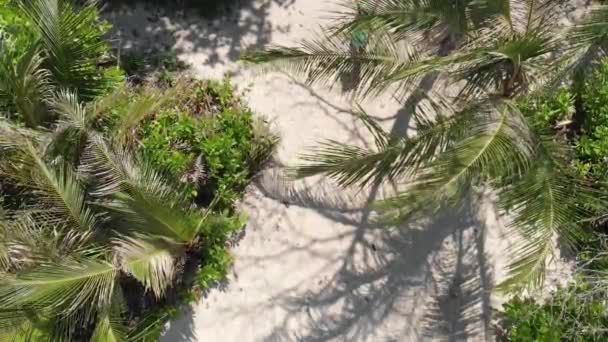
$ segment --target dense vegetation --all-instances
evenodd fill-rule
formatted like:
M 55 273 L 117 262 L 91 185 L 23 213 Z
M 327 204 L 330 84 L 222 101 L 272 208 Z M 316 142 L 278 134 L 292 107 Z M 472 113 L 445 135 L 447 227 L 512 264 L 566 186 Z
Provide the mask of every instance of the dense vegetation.
M 226 242 L 245 224 L 235 205 L 255 171 L 269 158 L 277 140 L 235 92 L 229 80 L 200 82 L 172 72 L 185 67 L 174 55 L 144 56 L 129 53 L 117 62 L 104 37 L 110 26 L 100 18 L 95 3 L 63 0 L 0 0 L 0 340 L 29 341 L 96 341 L 155 340 L 166 317 L 175 313 L 179 302 L 197 298 L 202 291 L 223 278 L 231 261 Z M 608 7 L 599 5 L 569 29 L 558 27 L 561 10 L 557 1 L 503 0 L 450 1 L 358 0 L 324 36 L 296 47 L 279 47 L 243 55 L 245 61 L 272 64 L 311 82 L 343 82 L 344 89 L 356 98 L 392 91 L 403 99 L 425 80 L 441 79 L 459 91 L 455 99 L 444 97 L 439 90 L 422 93 L 427 105 L 414 108 L 417 135 L 408 138 L 389 134 L 364 113 L 358 116 L 375 136 L 375 148 L 363 148 L 330 141 L 311 151 L 296 172 L 300 178 L 323 173 L 344 186 L 364 186 L 389 180 L 403 183 L 400 193 L 378 204 L 382 220 L 396 222 L 431 214 L 464 198 L 473 188 L 490 187 L 497 193 L 499 207 L 523 240 L 514 250 L 509 278 L 500 285 L 503 290 L 535 289 L 543 285 L 546 261 L 552 255 L 554 236 L 574 251 L 580 267 L 572 281 L 543 299 L 515 297 L 504 305 L 502 333 L 509 341 L 600 341 L 606 339 L 608 287 L 603 275 L 608 267 L 606 233 L 608 137 L 608 60 L 601 60 L 608 35 Z M 220 1 L 201 2 L 218 10 Z
M 548 301 L 544 303 L 537 302 L 532 299 L 522 299 L 516 297 L 504 305 L 504 325 L 506 329 L 501 337 L 508 341 L 518 342 L 531 341 L 605 341 L 608 337 L 608 333 L 605 328 L 608 324 L 608 318 L 603 295 L 588 295 L 590 287 L 582 285 L 574 285 L 569 288 L 556 291 Z
M 548 298 L 537 300 L 531 297 L 523 299 L 516 297 L 504 305 L 505 311 L 503 325 L 506 341 L 602 341 L 608 339 L 608 307 L 607 303 L 608 295 L 604 275 L 608 267 L 606 255 L 606 224 L 604 218 L 587 223 L 589 235 L 577 243 L 575 250 L 580 267 L 578 276 L 564 288 L 560 288 L 550 294 Z M 571 166 L 599 190 L 608 182 L 608 170 L 606 166 L 608 155 L 607 125 L 608 105 L 608 60 L 602 60 L 595 70 L 571 89 L 563 88 L 559 91 L 531 101 L 527 104 L 526 108 L 532 108 L 542 118 L 557 117 L 548 123 L 552 125 L 559 120 L 570 120 L 569 142 L 574 148 Z M 600 209 L 597 215 L 604 216 L 606 211 Z M 576 98 L 581 105 L 575 110 Z
M 141 149 L 144 156 L 156 166 L 167 171 L 174 178 L 183 177 L 188 180 L 188 197 L 206 205 L 214 198 L 217 208 L 230 210 L 248 182 L 253 170 L 268 158 L 268 153 L 276 143 L 276 139 L 267 133 L 261 121 L 254 122 L 251 111 L 243 105 L 240 99 L 233 94 L 233 88 L 228 79 L 221 81 L 192 82 L 186 86 L 190 89 L 185 97 L 178 95 L 173 105 L 167 110 L 161 110 L 153 120 L 145 121 L 141 127 Z
M 182 301 L 196 298 L 203 290 L 222 280 L 231 261 L 226 242 L 244 225 L 244 218 L 234 207 L 255 171 L 271 154 L 277 140 L 261 122 L 255 121 L 252 113 L 227 79 L 222 81 L 197 81 L 171 74 L 172 66 L 166 63 L 156 78 L 139 78 L 136 83 L 126 81 L 123 69 L 117 66 L 110 47 L 102 38 L 110 26 L 101 20 L 94 3 L 75 5 L 66 0 L 0 0 L 0 27 L 2 34 L 0 57 L 0 325 L 0 340 L 21 341 L 97 341 L 156 340 L 166 316 L 175 313 L 175 307 Z

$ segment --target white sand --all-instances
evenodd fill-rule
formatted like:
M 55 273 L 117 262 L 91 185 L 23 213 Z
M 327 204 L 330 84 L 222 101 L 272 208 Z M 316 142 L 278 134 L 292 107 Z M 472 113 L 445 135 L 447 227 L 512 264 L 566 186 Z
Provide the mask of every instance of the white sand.
M 335 188 L 325 182 L 309 180 L 292 188 L 278 181 L 277 169 L 268 169 L 260 176 L 243 201 L 242 208 L 250 217 L 244 237 L 234 249 L 235 264 L 224 289 L 215 289 L 169 326 L 162 341 L 394 341 L 459 340 L 482 341 L 491 339 L 491 308 L 501 301 L 490 293 L 494 283 L 504 277 L 509 243 L 489 195 L 467 202 L 462 209 L 443 213 L 423 223 L 413 223 L 399 227 L 377 227 L 369 222 L 369 202 L 382 196 L 382 189 L 369 189 L 356 193 Z M 254 78 L 235 61 L 244 46 L 272 43 L 288 43 L 311 36 L 329 10 L 336 7 L 325 0 L 258 0 L 248 2 L 231 16 L 211 23 L 197 17 L 164 17 L 162 12 L 157 19 L 142 8 L 111 14 L 110 18 L 121 30 L 119 45 L 146 48 L 162 44 L 177 51 L 201 77 L 220 77 L 228 71 L 238 86 L 244 89 L 252 83 L 247 99 L 254 110 L 269 117 L 282 137 L 277 159 L 282 163 L 293 163 L 305 148 L 324 138 L 360 144 L 369 141 L 369 136 L 349 113 L 350 101 L 342 97 L 338 89 L 310 89 L 284 75 L 276 73 Z M 388 97 L 367 99 L 364 108 L 379 119 L 384 127 L 395 132 L 412 134 L 403 105 Z

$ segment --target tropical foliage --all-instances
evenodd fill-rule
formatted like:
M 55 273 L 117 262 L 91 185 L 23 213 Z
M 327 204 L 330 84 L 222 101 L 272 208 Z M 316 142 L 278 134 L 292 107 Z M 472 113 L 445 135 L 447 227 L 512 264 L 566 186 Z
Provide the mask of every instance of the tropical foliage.
M 151 120 L 146 121 L 141 127 L 141 136 L 140 143 L 142 154 L 156 166 L 167 171 L 174 177 L 184 179 L 189 189 L 189 197 L 195 199 L 200 203 L 209 203 L 212 198 L 216 200 L 216 210 L 230 210 L 244 188 L 248 183 L 253 171 L 267 159 L 277 143 L 277 137 L 263 130 L 263 125 L 253 119 L 253 113 L 235 93 L 230 81 L 226 78 L 222 81 L 189 81 L 187 95 L 174 97 L 173 105 L 162 111 Z
M 300 177 L 323 173 L 333 178 L 343 185 L 366 185 L 391 179 L 402 183 L 398 193 L 378 204 L 383 220 L 400 221 L 455 203 L 474 187 L 489 186 L 499 195 L 499 206 L 508 216 L 512 230 L 525 239 L 512 250 L 515 258 L 510 268 L 510 277 L 501 285 L 506 289 L 527 285 L 542 285 L 547 257 L 552 253 L 552 237 L 557 234 L 570 241 L 582 233 L 580 222 L 593 216 L 592 206 L 603 206 L 602 198 L 571 168 L 572 152 L 560 128 L 565 124 L 538 125 L 539 115 L 547 122 L 553 122 L 569 114 L 522 110 L 521 99 L 555 89 L 571 75 L 575 75 L 600 53 L 608 31 L 608 10 L 603 5 L 594 9 L 578 23 L 567 29 L 559 26 L 560 7 L 557 1 L 506 0 L 462 1 L 456 6 L 450 1 L 358 0 L 346 9 L 328 35 L 313 41 L 303 41 L 299 47 L 276 47 L 243 55 L 245 61 L 277 67 L 304 78 L 310 83 L 334 83 L 348 74 L 359 73 L 352 96 L 373 96 L 382 91 L 392 91 L 403 98 L 414 91 L 421 80 L 437 78 L 447 82 L 458 94 L 452 99 L 442 95 L 441 89 L 428 91 L 423 97 L 431 106 L 418 106 L 413 112 L 417 133 L 412 137 L 393 136 L 382 130 L 364 114 L 360 116 L 375 136 L 376 147 L 372 149 L 351 146 L 333 141 L 326 142 L 303 157 L 306 162 L 295 170 Z M 365 30 L 368 38 L 363 48 L 353 48 L 354 36 Z
M 9 108 L 8 112 L 18 115 L 20 120 L 30 127 L 35 127 L 53 119 L 52 110 L 44 103 L 49 97 L 52 90 L 61 88 L 72 89 L 80 100 L 89 100 L 104 93 L 122 77 L 118 68 L 105 68 L 101 66 L 109 51 L 109 47 L 102 37 L 110 26 L 100 20 L 94 1 L 76 10 L 71 2 L 62 0 L 24 1 L 5 1 L 4 11 L 6 23 L 0 22 L 3 34 L 3 47 L 0 62 L 0 107 Z
M 62 160 L 48 158 L 44 153 L 46 149 L 43 136 L 34 136 L 30 131 L 22 132 L 7 125 L 3 128 L 1 145 L 3 152 L 1 173 L 20 188 L 20 196 L 31 200 L 18 209 L 6 212 L 2 225 L 2 279 L 0 283 L 0 298 L 5 336 L 44 336 L 53 341 L 85 339 L 88 331 L 81 326 L 94 326 L 92 340 L 119 340 L 127 334 L 120 314 L 127 310 L 120 281 L 130 276 L 140 282 L 144 289 L 159 299 L 174 282 L 179 262 L 188 251 L 203 243 L 200 233 L 212 230 L 220 218 L 188 207 L 180 198 L 178 188 L 160 177 L 155 171 L 123 149 L 100 136 L 93 136 L 88 143 L 76 169 Z
M 204 82 L 190 90 L 177 80 L 174 87 L 157 87 L 157 81 L 135 86 L 124 81 L 102 36 L 109 27 L 100 20 L 94 1 L 76 6 L 66 0 L 24 0 L 20 1 L 0 1 L 0 27 L 4 33 L 0 53 L 0 247 L 0 341 L 97 341 L 154 340 L 163 325 L 158 322 L 174 311 L 177 295 L 192 300 L 198 293 L 224 277 L 232 259 L 225 246 L 232 233 L 245 224 L 233 206 L 258 164 L 270 156 L 277 139 L 256 128 L 251 112 L 234 93 L 229 82 Z M 193 203 L 190 167 L 195 166 L 197 157 L 190 157 L 181 169 L 171 169 L 160 156 L 184 152 L 177 143 L 185 143 L 206 161 L 205 167 L 215 185 L 207 194 L 206 203 Z M 154 131 L 160 121 L 178 119 L 197 124 L 191 127 L 176 125 L 177 131 Z M 190 130 L 193 136 L 180 136 L 170 144 L 155 144 L 154 139 L 166 137 L 183 129 Z M 205 128 L 204 133 L 191 131 Z
M 608 323 L 608 318 L 605 313 L 607 309 L 605 302 L 605 298 L 602 293 L 589 294 L 590 286 L 583 282 L 573 284 L 566 288 L 562 288 L 555 291 L 547 302 L 541 303 L 532 298 L 523 298 L 516 297 L 504 305 L 503 324 L 506 328 L 502 337 L 505 341 L 519 342 L 530 341 L 602 341 L 608 338 L 605 327 Z
M 577 168 L 584 174 L 590 173 L 596 180 L 605 181 L 608 176 L 608 167 L 605 162 L 608 150 L 608 61 L 604 60 L 585 83 L 581 94 L 581 98 L 585 115 L 582 125 L 582 133 L 576 142 Z

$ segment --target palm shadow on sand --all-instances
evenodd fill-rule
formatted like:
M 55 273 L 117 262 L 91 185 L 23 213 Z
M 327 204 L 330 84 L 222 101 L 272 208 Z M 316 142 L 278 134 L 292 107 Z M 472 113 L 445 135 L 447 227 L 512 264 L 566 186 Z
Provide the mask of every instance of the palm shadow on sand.
M 407 338 L 418 340 L 433 339 L 452 341 L 489 338 L 490 306 L 489 299 L 492 282 L 492 271 L 487 262 L 484 244 L 485 225 L 477 219 L 476 200 L 472 198 L 462 207 L 443 210 L 431 219 L 398 227 L 384 227 L 374 223 L 369 218 L 374 214 L 365 207 L 352 204 L 363 202 L 359 194 L 350 194 L 319 184 L 304 188 L 285 190 L 285 182 L 263 180 L 256 186 L 267 196 L 298 206 L 311 208 L 334 221 L 356 226 L 347 253 L 341 257 L 341 268 L 317 290 L 295 296 L 286 294 L 274 298 L 273 303 L 278 303 L 287 313 L 282 323 L 264 341 L 326 341 L 330 340 L 361 341 L 372 340 L 389 315 L 398 315 L 403 318 L 401 328 L 391 332 L 392 340 L 401 341 Z M 301 329 L 297 332 L 290 329 L 296 319 Z

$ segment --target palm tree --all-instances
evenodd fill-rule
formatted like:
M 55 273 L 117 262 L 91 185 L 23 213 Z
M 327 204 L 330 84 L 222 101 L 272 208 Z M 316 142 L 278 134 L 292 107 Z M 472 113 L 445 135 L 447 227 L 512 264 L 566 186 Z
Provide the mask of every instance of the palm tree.
M 132 277 L 157 298 L 161 298 L 175 280 L 178 266 L 188 251 L 201 244 L 200 233 L 209 231 L 217 224 L 229 224 L 224 219 L 208 212 L 192 209 L 180 200 L 179 187 L 170 183 L 127 151 L 97 134 L 91 138 L 76 170 L 68 164 L 47 160 L 45 155 L 47 136 L 33 131 L 19 129 L 3 121 L 0 136 L 1 161 L 0 174 L 19 186 L 24 197 L 30 199 L 23 207 L 5 213 L 0 225 L 0 339 L 66 341 L 89 339 L 93 341 L 118 341 L 126 339 L 128 331 L 123 314 L 126 310 L 122 283 Z
M 20 29 L 30 29 L 35 39 L 22 47 L 0 45 L 0 104 L 9 104 L 29 128 L 51 122 L 53 117 L 45 103 L 54 89 L 68 89 L 76 94 L 79 100 L 90 100 L 107 92 L 118 80 L 110 71 L 99 66 L 100 59 L 109 52 L 109 48 L 103 37 L 108 27 L 100 20 L 95 1 L 87 1 L 77 9 L 69 0 L 15 0 L 9 2 L 10 9 L 28 23 Z
M 383 221 L 401 221 L 433 212 L 462 198 L 472 187 L 489 186 L 498 194 L 500 207 L 507 215 L 515 232 L 526 238 L 513 251 L 515 258 L 510 267 L 510 276 L 502 285 L 504 289 L 542 285 L 547 257 L 552 253 L 552 236 L 557 233 L 570 239 L 581 233 L 581 221 L 591 216 L 593 205 L 604 204 L 601 194 L 573 175 L 568 164 L 570 152 L 564 138 L 549 127 L 539 127 L 516 107 L 518 98 L 547 91 L 587 63 L 590 57 L 602 52 L 601 47 L 608 37 L 608 7 L 597 7 L 580 23 L 568 29 L 558 27 L 559 11 L 555 1 L 541 0 L 426 1 L 398 0 L 359 0 L 357 6 L 367 8 L 366 15 L 354 15 L 335 26 L 332 34 L 313 41 L 305 41 L 298 47 L 276 47 L 242 56 L 248 62 L 270 65 L 307 78 L 310 83 L 321 82 L 334 83 L 342 75 L 360 68 L 361 80 L 355 96 L 371 96 L 389 89 L 405 95 L 419 79 L 434 73 L 453 84 L 460 91 L 456 100 L 449 100 L 436 93 L 426 94 L 433 110 L 418 107 L 413 114 L 417 129 L 416 136 L 409 138 L 394 136 L 384 131 L 364 114 L 359 115 L 375 137 L 375 149 L 364 148 L 328 141 L 303 156 L 305 163 L 295 169 L 298 177 L 326 174 L 345 187 L 389 180 L 400 181 L 401 187 L 397 194 L 378 203 Z M 364 51 L 348 50 L 348 31 L 366 29 L 370 37 Z M 421 40 L 438 42 L 455 41 L 450 54 L 437 53 L 436 45 L 422 44 Z M 435 32 L 446 33 L 457 32 L 457 36 L 432 40 Z

